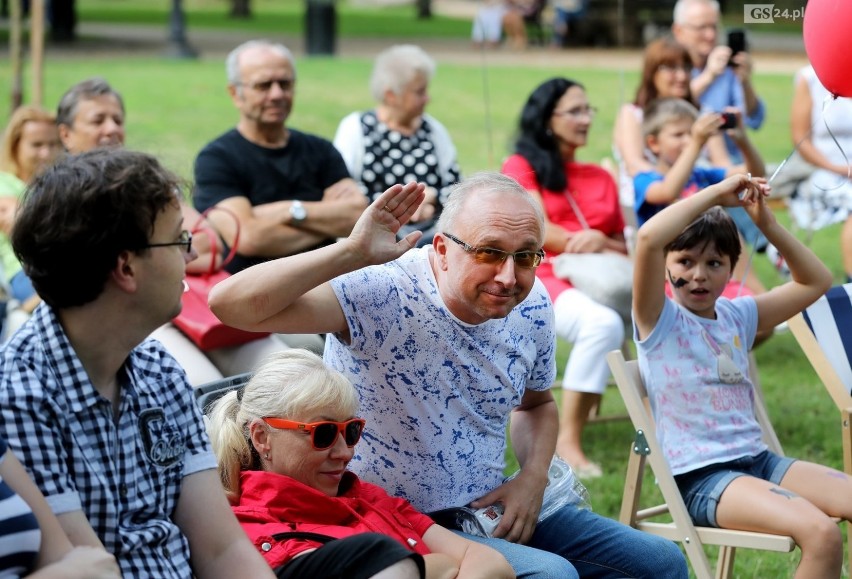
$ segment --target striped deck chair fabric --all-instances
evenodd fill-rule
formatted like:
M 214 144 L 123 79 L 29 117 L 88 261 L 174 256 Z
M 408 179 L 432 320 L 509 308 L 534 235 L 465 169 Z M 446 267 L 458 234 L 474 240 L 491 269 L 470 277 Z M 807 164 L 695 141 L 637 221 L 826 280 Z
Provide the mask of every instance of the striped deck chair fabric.
M 836 375 L 827 381 L 825 375 L 825 368 L 821 370 L 812 358 L 812 352 L 809 352 L 807 334 L 802 335 L 803 327 L 799 323 L 793 330 L 796 338 L 823 381 L 829 389 L 839 408 L 852 407 L 852 330 L 852 283 L 833 287 L 822 297 L 802 313 L 801 317 L 816 342 L 824 358 Z
M 852 314 L 852 282 L 833 287 L 823 296 L 803 312 L 789 320 L 790 329 L 839 411 L 843 453 L 844 472 L 852 477 L 852 399 Z M 847 522 L 848 564 L 852 570 L 852 522 Z

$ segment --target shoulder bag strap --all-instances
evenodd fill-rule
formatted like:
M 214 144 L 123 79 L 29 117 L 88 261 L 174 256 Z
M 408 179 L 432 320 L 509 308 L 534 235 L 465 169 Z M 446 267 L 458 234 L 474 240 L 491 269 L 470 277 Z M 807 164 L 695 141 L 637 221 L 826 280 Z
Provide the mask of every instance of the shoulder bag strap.
M 234 241 L 231 245 L 228 253 L 223 260 L 222 267 L 223 267 L 232 261 L 236 254 L 240 236 L 240 223 L 239 219 L 235 213 L 227 208 L 216 205 L 209 208 L 201 213 L 198 219 L 191 229 L 191 233 L 195 233 L 201 231 L 205 231 L 211 238 L 211 242 L 214 252 L 218 251 L 218 233 L 208 226 L 204 225 L 206 217 L 213 211 L 221 211 L 230 215 L 234 220 L 236 227 L 236 232 L 234 237 Z M 215 261 L 215 253 L 211 259 L 211 265 L 208 274 L 214 273 Z
M 587 230 L 591 229 L 576 201 L 570 191 L 566 191 L 566 195 L 567 199 L 573 210 L 583 228 Z

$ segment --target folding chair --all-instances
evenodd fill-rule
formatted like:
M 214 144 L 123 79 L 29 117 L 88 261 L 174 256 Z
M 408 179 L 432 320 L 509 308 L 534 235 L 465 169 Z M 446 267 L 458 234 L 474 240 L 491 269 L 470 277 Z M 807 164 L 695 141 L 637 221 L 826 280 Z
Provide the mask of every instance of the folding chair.
M 709 545 L 719 546 L 715 577 L 719 579 L 732 577 L 736 548 L 747 548 L 789 553 L 797 546 L 791 537 L 771 534 L 706 527 L 696 527 L 691 520 L 668 464 L 657 441 L 646 392 L 636 361 L 627 362 L 621 352 L 616 350 L 607 354 L 607 360 L 635 428 L 635 439 L 631 446 L 621 510 L 619 518 L 620 522 L 646 532 L 678 542 L 682 544 L 697 579 L 709 579 L 715 575 L 702 546 Z M 646 462 L 650 465 L 664 500 L 664 504 L 643 508 L 639 505 Z M 772 431 L 772 437 L 777 441 L 770 424 L 762 422 L 769 417 L 764 412 L 757 415 L 766 436 L 766 428 Z M 670 522 L 660 522 L 649 520 L 666 514 Z M 762 394 L 756 397 L 756 406 L 762 406 Z
M 211 405 L 228 392 L 242 387 L 251 377 L 252 373 L 243 373 L 211 382 L 206 383 L 195 388 L 195 394 L 196 402 L 206 416 Z
M 850 415 L 852 411 L 852 331 L 852 284 L 848 283 L 833 288 L 803 312 L 790 319 L 788 325 L 799 345 L 840 412 L 844 470 L 846 474 L 852 476 L 852 429 L 850 429 Z M 852 523 L 847 521 L 847 535 L 850 569 L 852 569 Z

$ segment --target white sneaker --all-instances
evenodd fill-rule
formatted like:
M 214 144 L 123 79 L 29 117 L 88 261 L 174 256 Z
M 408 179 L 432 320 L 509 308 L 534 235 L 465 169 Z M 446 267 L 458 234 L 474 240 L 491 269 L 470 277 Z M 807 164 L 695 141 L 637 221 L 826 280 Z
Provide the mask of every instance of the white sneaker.
M 791 273 L 784 257 L 780 254 L 775 246 L 771 244 L 768 244 L 765 252 L 767 257 L 781 276 L 786 279 L 790 279 Z

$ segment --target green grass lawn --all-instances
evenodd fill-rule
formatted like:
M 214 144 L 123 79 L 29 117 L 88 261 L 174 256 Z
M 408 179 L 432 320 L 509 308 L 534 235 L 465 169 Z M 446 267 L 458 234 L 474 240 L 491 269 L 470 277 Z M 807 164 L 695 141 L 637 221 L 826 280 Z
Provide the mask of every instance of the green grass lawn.
M 413 5 L 388 6 L 378 10 L 367 5 L 359 6 L 337 2 L 338 30 L 340 35 L 348 37 L 373 37 L 466 38 L 470 33 L 470 21 L 436 15 L 430 19 L 417 19 Z M 228 16 L 229 4 L 223 0 L 185 0 L 183 4 L 189 26 L 219 29 L 238 29 L 287 35 L 300 34 L 303 30 L 307 0 L 252 0 L 252 19 L 236 19 Z M 131 22 L 141 24 L 163 24 L 168 22 L 171 0 L 78 0 L 78 16 L 81 21 L 106 23 L 117 22 Z
M 212 60 L 186 61 L 101 56 L 77 59 L 66 57 L 46 62 L 46 101 L 52 107 L 68 86 L 89 75 L 103 75 L 123 94 L 127 102 L 127 146 L 157 154 L 170 167 L 191 180 L 193 158 L 204 144 L 234 125 L 237 115 L 227 96 L 222 62 Z M 568 75 L 586 84 L 591 102 L 600 109 L 588 144 L 580 156 L 593 162 L 609 155 L 613 120 L 618 107 L 634 90 L 637 74 L 632 71 L 622 73 L 596 69 L 490 65 L 486 71 L 477 66 L 441 63 L 431 87 L 432 101 L 428 110 L 447 126 L 459 150 L 459 160 L 464 173 L 497 169 L 509 151 L 519 110 L 532 88 L 553 75 Z M 756 351 L 761 377 L 772 419 L 788 454 L 842 467 L 838 414 L 790 335 L 778 335 Z M 292 126 L 331 138 L 340 119 L 351 111 L 373 106 L 366 86 L 371 63 L 364 58 L 307 58 L 297 62 L 299 80 Z M 603 464 L 605 476 L 589 484 L 594 510 L 607 516 L 617 517 L 632 429 L 627 420 L 591 424 L 585 437 L 589 455 Z M 790 75 L 758 74 L 754 84 L 767 101 L 769 113 L 765 126 L 751 135 L 767 161 L 780 161 L 792 150 L 787 123 L 792 87 Z M 798 554 L 785 555 L 743 551 L 737 557 L 736 577 L 792 577 Z M 818 232 L 811 245 L 828 264 L 839 281 L 843 275 L 837 248 L 838 227 Z M 119 11 L 122 5 L 134 10 L 149 5 L 138 0 L 79 0 L 82 16 Z M 766 259 L 758 255 L 754 264 L 764 283 L 771 286 L 781 281 Z M 603 414 L 623 414 L 623 405 L 614 387 L 604 396 Z M 224 2 L 199 2 L 210 10 L 211 26 L 215 25 L 215 12 L 224 12 Z M 281 5 L 282 14 L 291 3 L 256 0 L 257 9 Z M 561 373 L 568 353 L 568 346 L 560 343 L 558 362 Z M 649 476 L 645 492 L 653 492 L 653 479 Z M 162 8 L 168 2 L 160 0 L 149 4 Z

